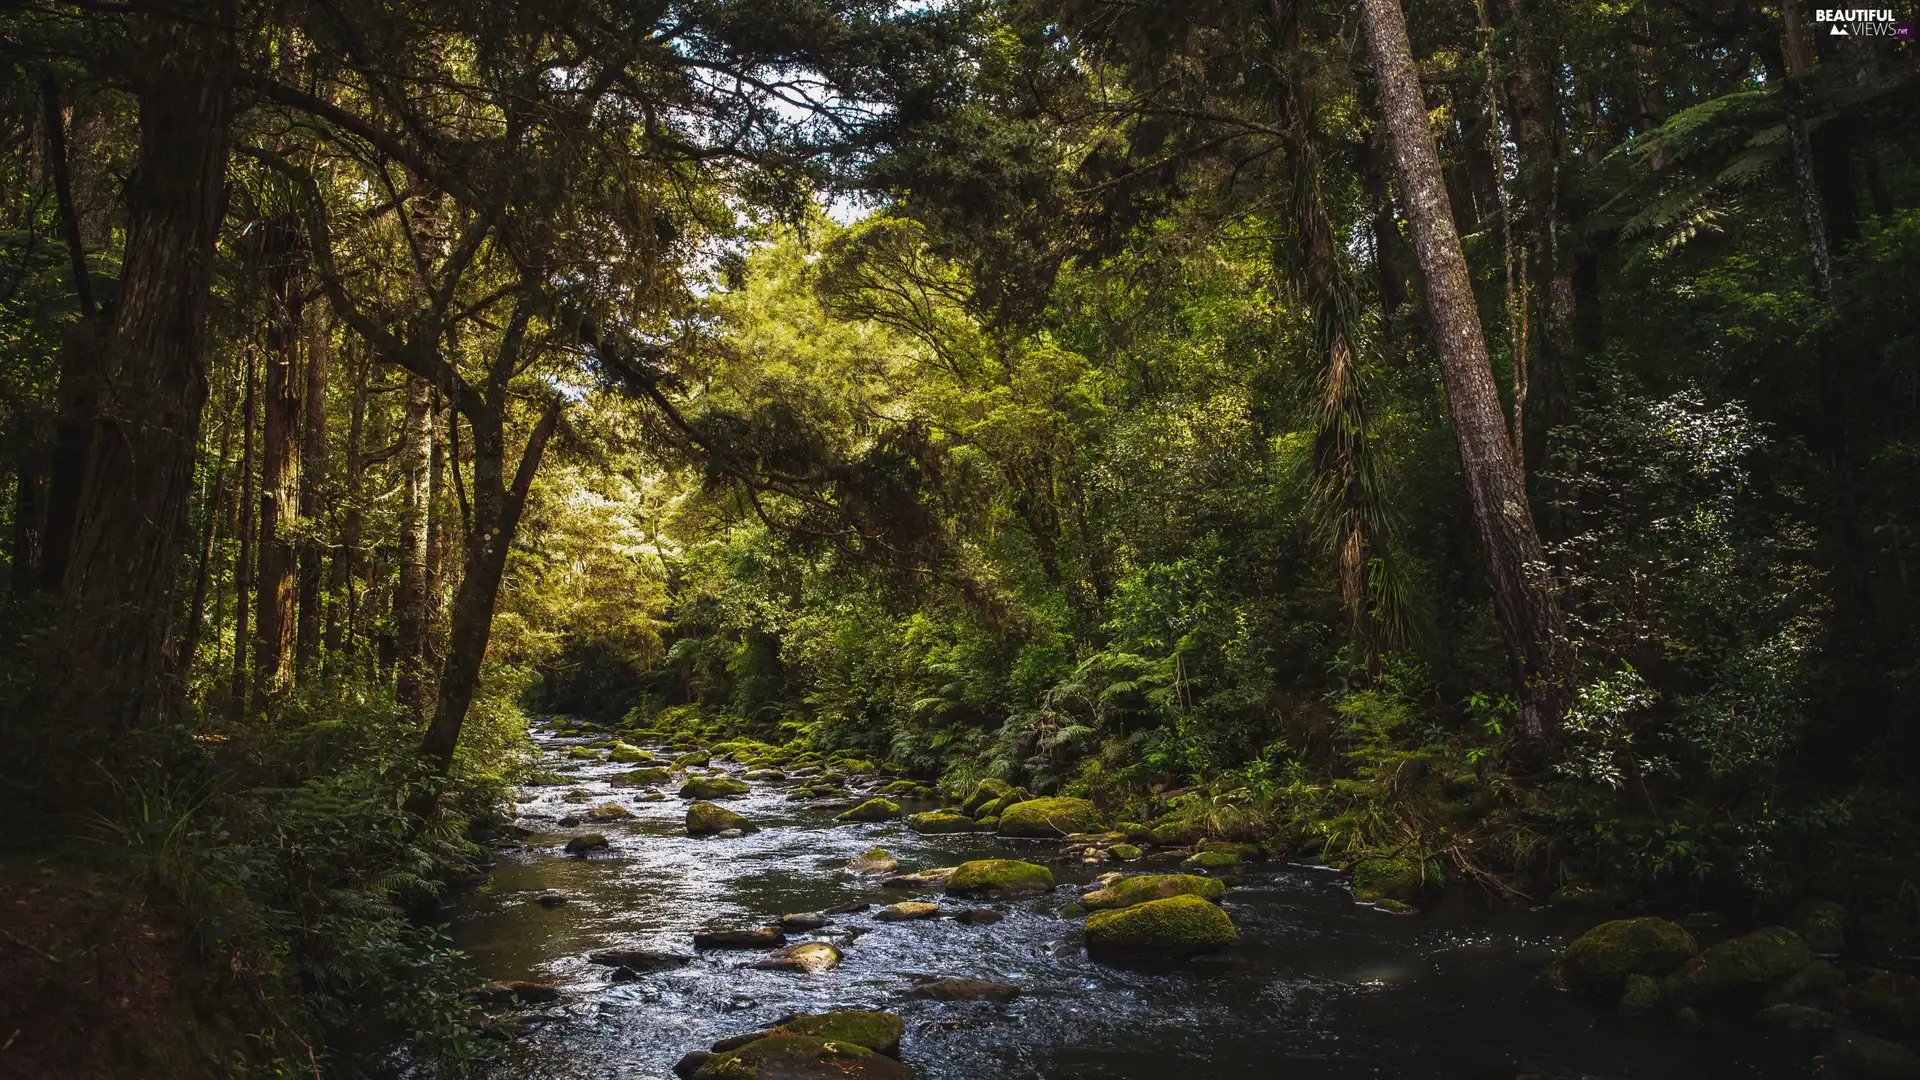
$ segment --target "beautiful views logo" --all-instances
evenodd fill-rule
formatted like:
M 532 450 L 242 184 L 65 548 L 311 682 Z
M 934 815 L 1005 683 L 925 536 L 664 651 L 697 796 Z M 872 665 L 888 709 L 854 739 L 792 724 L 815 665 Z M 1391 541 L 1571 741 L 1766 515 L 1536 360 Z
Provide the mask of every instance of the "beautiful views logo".
M 1912 41 L 1914 31 L 1911 22 L 1896 19 L 1895 14 L 1891 9 L 1815 9 L 1815 23 L 1828 25 L 1828 36 L 1869 37 L 1890 37 L 1903 41 Z

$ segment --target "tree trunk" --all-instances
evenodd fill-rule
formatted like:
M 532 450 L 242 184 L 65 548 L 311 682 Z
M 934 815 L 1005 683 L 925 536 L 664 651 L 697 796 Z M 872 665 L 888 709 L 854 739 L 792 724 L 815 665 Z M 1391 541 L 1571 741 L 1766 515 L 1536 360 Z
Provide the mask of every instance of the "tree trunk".
M 450 765 L 464 721 L 475 693 L 490 636 L 491 622 L 509 550 L 535 473 L 558 422 L 563 402 L 557 397 L 548 404 L 525 444 L 511 488 L 503 488 L 505 439 L 498 406 L 487 415 L 469 418 L 473 431 L 472 523 L 464 544 L 463 573 L 452 607 L 446 658 L 442 671 L 436 711 L 422 745 L 423 754 L 443 771 Z
M 71 186 L 64 116 L 56 84 L 50 76 L 42 83 L 47 167 L 53 178 L 62 236 L 68 249 L 72 285 L 82 319 L 61 344 L 57 397 L 57 412 L 52 446 L 47 456 L 44 492 L 39 468 L 20 470 L 23 481 L 31 472 L 34 483 L 17 488 L 16 500 L 33 499 L 32 518 L 16 518 L 15 593 L 21 594 L 34 585 L 52 592 L 61 589 L 70 553 L 98 395 L 103 342 Z M 18 559 L 22 551 L 30 556 L 24 563 Z M 20 532 L 23 521 L 29 532 Z
M 249 634 L 249 615 L 254 577 L 252 545 L 253 533 L 257 380 L 253 353 L 249 351 L 245 359 L 241 470 L 238 498 L 238 520 L 235 527 L 236 549 L 233 576 L 235 587 L 234 631 L 229 710 L 229 720 L 236 726 L 245 718 L 251 638 Z
M 1520 702 L 1519 736 L 1536 757 L 1550 746 L 1570 697 L 1569 644 L 1527 500 L 1522 470 L 1508 435 L 1468 271 L 1453 221 L 1399 0 L 1363 0 L 1364 20 L 1385 122 L 1405 198 L 1463 470 L 1503 642 L 1508 653 Z
M 270 313 L 265 358 L 258 531 L 259 550 L 255 608 L 256 636 L 252 713 L 255 717 L 270 716 L 290 684 L 295 650 L 296 546 L 294 539 L 300 486 L 297 451 L 302 388 L 299 359 L 302 316 L 297 258 L 299 232 L 297 222 L 285 219 L 266 222 L 262 228 Z
M 403 492 L 398 580 L 395 595 L 396 657 L 396 690 L 398 699 L 418 720 L 426 718 L 429 688 L 426 647 L 427 623 L 427 575 L 429 536 L 429 498 L 433 388 L 426 380 L 412 375 L 407 379 L 407 396 L 401 456 Z
M 187 612 L 187 626 L 176 658 L 179 672 L 186 673 L 193 665 L 204 626 L 206 602 L 219 523 L 224 515 L 226 472 L 229 461 L 233 423 L 233 394 L 230 386 L 223 409 L 218 455 L 203 502 L 205 519 L 196 565 L 193 590 Z
M 305 392 L 302 406 L 304 427 L 300 472 L 300 516 L 306 527 L 299 554 L 298 614 L 296 676 L 303 679 L 313 671 L 320 649 L 324 616 L 323 605 L 324 549 L 314 532 L 325 513 L 324 492 L 327 481 L 327 392 L 331 347 L 331 324 L 324 305 L 315 305 L 309 329 Z
M 182 549 L 207 381 L 204 344 L 215 240 L 223 211 L 235 54 L 226 5 L 202 4 L 191 7 L 195 18 L 156 15 L 142 45 L 149 62 L 140 91 L 140 161 L 126 189 L 127 237 L 108 371 L 92 436 L 66 582 L 69 704 L 113 729 L 158 722 L 167 715 L 173 697 L 163 678 L 170 668 L 173 587 Z
M 41 507 L 44 495 L 44 480 L 39 466 L 41 455 L 39 447 L 21 454 L 15 465 L 15 483 L 11 541 L 10 546 L 10 590 L 15 599 L 22 599 L 31 593 L 39 582 L 39 567 Z
M 326 648 L 329 654 L 354 654 L 357 642 L 358 592 L 355 587 L 355 567 L 361 541 L 362 521 L 361 501 L 362 495 L 368 370 L 371 366 L 363 360 L 355 368 L 349 424 L 341 532 L 330 570 Z

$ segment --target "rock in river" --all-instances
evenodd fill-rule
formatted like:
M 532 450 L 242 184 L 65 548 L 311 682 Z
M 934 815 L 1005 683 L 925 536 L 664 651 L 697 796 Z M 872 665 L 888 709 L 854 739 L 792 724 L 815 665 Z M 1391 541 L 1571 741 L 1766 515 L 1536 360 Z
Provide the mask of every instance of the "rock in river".
M 686 817 L 686 827 L 688 834 L 693 836 L 712 835 L 730 830 L 753 831 L 754 827 L 742 816 L 725 808 L 709 802 L 695 802 L 688 809 Z
M 781 927 L 786 930 L 807 931 L 820 929 L 830 924 L 832 919 L 823 912 L 787 913 L 778 920 Z
M 1005 917 L 1003 913 L 989 908 L 968 908 L 957 913 L 954 917 L 957 922 L 968 925 L 986 925 L 1002 921 Z
M 1699 955 L 1688 958 L 1661 982 L 1664 999 L 1691 1004 L 1734 989 L 1760 987 L 1798 972 L 1813 962 L 1812 953 L 1800 937 L 1785 927 L 1769 926 L 1740 937 L 1711 946 Z
M 1104 888 L 1083 895 L 1078 902 L 1088 910 L 1118 909 L 1179 895 L 1193 895 L 1218 903 L 1224 895 L 1224 885 L 1218 879 L 1189 875 L 1146 875 L 1121 879 Z
M 683 954 L 640 948 L 610 948 L 589 953 L 587 959 L 591 964 L 630 969 L 637 972 L 664 970 L 681 967 L 690 962 L 692 958 Z
M 1219 949 L 1239 939 L 1230 917 L 1217 905 L 1196 895 L 1180 895 L 1117 909 L 1093 912 L 1086 924 L 1086 943 L 1089 955 L 1096 959 L 1140 956 L 1163 957 L 1183 957 Z
M 983 1000 L 1003 1003 L 1011 1001 L 1021 993 L 1020 987 L 1011 984 L 986 980 L 963 978 L 942 978 L 923 984 L 908 992 L 907 998 L 953 1001 L 966 1001 Z
M 693 941 L 695 949 L 749 949 L 774 948 L 786 944 L 786 935 L 777 928 L 759 928 L 753 929 L 708 931 L 694 934 Z
M 911 1074 L 897 1061 L 853 1043 L 798 1035 L 776 1034 L 755 1040 L 740 1048 L 710 1057 L 693 1075 L 696 1080 L 907 1080 Z
M 738 796 L 748 794 L 752 788 L 744 782 L 727 776 L 693 778 L 680 788 L 679 795 L 683 798 L 705 800 Z
M 1629 975 L 1661 976 L 1677 967 L 1699 950 L 1693 936 L 1673 922 L 1657 917 L 1641 917 L 1601 923 L 1571 943 L 1558 961 L 1559 976 L 1571 990 L 1617 996 Z
M 899 868 L 899 862 L 883 849 L 874 848 L 848 863 L 846 869 L 858 874 L 869 875 L 890 875 Z
M 839 949 L 825 942 L 809 942 L 783 949 L 766 959 L 755 962 L 752 966 L 758 969 L 815 973 L 828 970 L 838 965 L 842 958 Z
M 945 883 L 947 893 L 965 896 L 1009 897 L 1042 893 L 1052 890 L 1054 883 L 1053 875 L 1046 867 L 1017 860 L 997 859 L 972 861 L 957 867 Z
M 910 829 L 925 834 L 946 834 L 971 832 L 975 830 L 976 824 L 972 819 L 960 814 L 947 811 L 930 811 L 911 815 L 907 820 L 907 824 Z
M 940 908 L 936 903 L 910 901 L 892 905 L 876 912 L 875 919 L 882 922 L 893 922 L 932 918 L 938 915 Z
M 1000 815 L 998 829 L 999 835 L 1013 837 L 1063 837 L 1070 834 L 1092 832 L 1100 828 L 1099 814 L 1091 803 L 1079 798 L 1055 797 L 1027 800 L 1005 808 Z
M 882 887 L 908 889 L 937 888 L 944 886 L 953 874 L 957 871 L 958 867 L 932 868 L 912 874 L 889 877 L 882 882 Z
M 835 820 L 843 822 L 875 822 L 891 820 L 899 816 L 902 808 L 896 803 L 883 798 L 875 798 L 867 800 L 837 816 Z
M 666 768 L 652 767 L 636 769 L 617 774 L 609 778 L 609 783 L 615 786 L 643 786 L 664 785 L 670 781 L 670 773 Z
M 630 811 L 625 807 L 617 803 L 606 803 L 593 809 L 588 816 L 598 821 L 606 821 L 624 819 L 632 816 Z
M 894 1013 L 843 1010 L 817 1014 L 804 1014 L 785 1017 L 775 1025 L 779 1032 L 850 1043 L 890 1057 L 897 1057 L 905 1027 L 903 1019 Z
M 563 850 L 568 854 L 583 855 L 590 851 L 608 847 L 608 841 L 602 834 L 590 833 L 570 838 L 566 843 Z

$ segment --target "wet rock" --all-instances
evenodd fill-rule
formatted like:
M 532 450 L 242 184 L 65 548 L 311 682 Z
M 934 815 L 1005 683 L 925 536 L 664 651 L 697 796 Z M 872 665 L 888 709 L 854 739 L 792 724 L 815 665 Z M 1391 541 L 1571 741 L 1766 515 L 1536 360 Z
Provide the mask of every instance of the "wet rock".
M 1798 935 L 1784 927 L 1772 926 L 1718 944 L 1687 960 L 1662 981 L 1663 997 L 1679 1002 L 1692 1003 L 1740 988 L 1757 988 L 1796 973 L 1812 963 L 1813 957 L 1805 943 Z
M 872 903 L 864 902 L 850 902 L 825 909 L 822 913 L 828 916 L 840 916 L 862 912 L 872 907 Z
M 686 830 L 690 836 L 712 835 L 731 830 L 751 831 L 753 827 L 744 817 L 730 810 L 709 802 L 695 802 L 688 808 L 686 816 Z
M 911 780 L 904 779 L 893 781 L 885 785 L 879 792 L 883 795 L 895 797 L 915 797 L 921 785 Z
M 590 833 L 574 837 L 567 841 L 563 849 L 567 854 L 578 855 L 583 855 L 590 851 L 607 848 L 610 844 L 602 834 Z
M 1012 793 L 1013 789 L 1006 781 L 989 777 L 978 782 L 973 789 L 961 803 L 960 812 L 971 818 L 979 816 L 978 812 L 989 803 L 996 801 Z
M 745 835 L 745 830 L 738 828 L 731 828 L 722 830 L 714 835 L 716 839 L 739 839 Z
M 569 902 L 570 898 L 567 894 L 556 891 L 547 891 L 533 897 L 532 902 L 540 906 L 550 908 L 559 906 Z
M 1765 1004 L 1789 1004 L 1805 1006 L 1835 1013 L 1846 1008 L 1847 975 L 1833 964 L 1823 960 L 1817 960 L 1805 968 L 1781 981 L 1768 991 L 1764 999 Z
M 875 798 L 867 800 L 837 816 L 835 820 L 843 822 L 875 822 L 891 820 L 898 817 L 902 811 L 898 803 L 882 798 Z
M 918 889 L 940 888 L 946 885 L 951 876 L 957 871 L 959 867 L 943 867 L 930 869 L 907 875 L 899 875 L 885 879 L 881 884 L 884 888 Z
M 890 1057 L 897 1057 L 905 1028 L 904 1019 L 893 1013 L 850 1010 L 815 1014 L 801 1014 L 783 1017 L 776 1026 L 781 1033 L 806 1036 L 853 1044 Z
M 996 816 L 985 816 L 975 820 L 975 831 L 986 833 L 997 833 L 1000 819 Z
M 1093 804 L 1083 799 L 1063 797 L 1026 800 L 1005 808 L 1000 815 L 997 832 L 1002 836 L 1017 837 L 1057 837 L 1098 830 L 1100 826 L 1099 815 Z
M 745 779 L 752 781 L 783 781 L 787 779 L 787 774 L 777 769 L 757 769 L 746 772 Z
M 713 1043 L 709 1048 L 710 1052 L 714 1054 L 725 1053 L 742 1047 L 760 1039 L 776 1034 L 774 1029 L 767 1029 L 729 1037 Z
M 609 783 L 615 786 L 652 786 L 663 785 L 669 782 L 671 775 L 666 768 L 653 767 L 632 770 L 617 774 L 609 778 Z
M 976 828 L 975 822 L 965 815 L 946 811 L 930 811 L 912 815 L 907 818 L 907 824 L 910 829 L 923 834 L 947 834 L 971 832 Z
M 692 1080 L 703 1066 L 716 1055 L 708 1051 L 696 1051 L 687 1052 L 673 1067 L 674 1074 L 682 1080 Z
M 899 1062 L 849 1041 L 830 1040 L 800 1035 L 777 1034 L 753 1041 L 737 1050 L 712 1056 L 694 1075 L 695 1080 L 906 1080 L 912 1074 Z
M 1017 860 L 996 859 L 972 861 L 963 864 L 954 870 L 945 883 L 945 892 L 961 896 L 1010 897 L 1043 893 L 1054 888 L 1054 876 L 1046 867 Z
M 813 973 L 829 970 L 841 963 L 842 955 L 839 949 L 825 942 L 809 942 L 783 949 L 767 959 L 755 962 L 752 966 L 759 969 Z
M 616 763 L 629 763 L 648 762 L 656 760 L 653 754 L 643 749 L 623 743 L 617 742 L 608 751 L 608 761 Z
M 1003 913 L 987 908 L 969 908 L 956 913 L 954 917 L 956 921 L 969 925 L 986 925 L 999 922 L 1005 918 Z
M 1657 981 L 1646 975 L 1635 974 L 1627 976 L 1618 1005 L 1618 1013 L 1623 1017 L 1637 1017 L 1652 1011 L 1660 1001 L 1660 987 Z
M 1150 829 L 1149 837 L 1154 844 L 1170 847 L 1185 847 L 1195 845 L 1206 836 L 1204 827 L 1193 821 L 1176 820 L 1163 822 Z
M 820 929 L 830 924 L 832 919 L 823 912 L 811 912 L 809 913 L 793 913 L 782 915 L 778 921 L 783 929 L 795 931 L 808 931 Z
M 566 792 L 562 797 L 564 801 L 570 803 L 580 803 L 589 801 L 592 797 L 591 793 L 582 789 L 576 789 Z
M 1092 911 L 1117 909 L 1180 895 L 1192 895 L 1217 903 L 1224 899 L 1224 884 L 1216 879 L 1191 875 L 1144 875 L 1122 879 L 1105 888 L 1084 894 L 1078 902 L 1086 909 Z
M 1116 822 L 1113 829 L 1122 835 L 1127 842 L 1134 844 L 1144 844 L 1152 842 L 1152 829 L 1141 823 L 1128 821 Z
M 1628 976 L 1636 974 L 1658 977 L 1674 969 L 1699 950 L 1691 934 L 1670 921 L 1655 916 L 1609 921 L 1588 931 L 1569 945 L 1557 963 L 1559 978 L 1572 990 L 1609 995 L 1618 994 Z
M 1821 1010 L 1799 1005 L 1779 1004 L 1762 1008 L 1755 1016 L 1756 1021 L 1764 1027 L 1779 1033 L 1804 1050 L 1812 1051 L 1829 1038 L 1833 1032 L 1846 1025 L 1837 1016 Z
M 650 803 L 665 801 L 667 797 L 664 793 L 656 791 L 650 791 L 635 796 L 633 801 Z
M 1091 959 L 1137 956 L 1181 957 L 1217 950 L 1239 939 L 1229 915 L 1217 905 L 1196 895 L 1181 895 L 1117 909 L 1093 912 L 1086 924 L 1086 946 Z
M 1355 901 L 1370 903 L 1383 899 L 1410 901 L 1417 899 L 1442 883 L 1444 878 L 1437 863 L 1395 856 L 1391 857 L 1364 857 L 1351 867 L 1351 883 Z
M 1137 861 L 1142 858 L 1144 854 L 1141 848 L 1130 843 L 1123 843 L 1114 845 L 1108 849 L 1108 854 L 1114 859 L 1125 862 Z
M 720 930 L 697 933 L 692 937 L 695 950 L 754 949 L 775 948 L 784 945 L 788 939 L 780 929 L 768 928 Z
M 581 820 L 578 816 L 569 814 L 559 818 L 557 822 L 561 827 L 575 827 L 581 824 Z
M 680 788 L 678 794 L 683 798 L 702 800 L 732 797 L 748 794 L 752 789 L 745 782 L 726 776 L 692 778 Z
M 567 750 L 567 758 L 589 761 L 599 761 L 603 757 L 599 751 L 585 747 L 572 747 Z
M 501 981 L 459 991 L 463 998 L 481 1007 L 496 1008 L 518 1005 L 543 1004 L 558 1001 L 562 995 L 559 989 L 550 985 L 526 981 Z
M 857 874 L 870 875 L 891 875 L 899 868 L 900 862 L 883 849 L 874 848 L 848 863 L 845 868 Z
M 1908 1048 L 1898 1043 L 1861 1032 L 1844 1030 L 1836 1033 L 1825 1048 L 1826 1064 L 1841 1076 L 1861 1080 L 1913 1080 L 1920 1077 L 1920 1059 Z
M 672 764 L 677 768 L 698 767 L 704 767 L 710 764 L 711 756 L 709 752 L 702 750 L 697 750 L 681 754 L 672 760 Z
M 650 949 L 624 947 L 598 950 L 588 954 L 587 959 L 592 964 L 626 969 L 637 972 L 646 972 L 679 968 L 690 962 L 692 958 L 688 955 Z
M 617 803 L 607 803 L 593 809 L 589 816 L 598 821 L 604 821 L 617 820 L 632 817 L 631 812 L 625 807 Z
M 955 977 L 938 979 L 918 986 L 908 992 L 906 996 L 911 999 L 953 1001 L 989 1001 L 1001 1003 L 1011 1002 L 1021 994 L 1021 988 L 1013 984 L 977 979 Z
M 1829 901 L 1814 901 L 1801 905 L 1795 912 L 1792 921 L 1792 928 L 1806 943 L 1809 949 L 1816 953 L 1838 954 L 1845 946 L 1845 935 L 1848 919 L 1847 909 L 1843 905 Z
M 887 906 L 876 913 L 875 920 L 882 922 L 895 922 L 933 918 L 939 914 L 940 908 L 937 903 L 908 901 Z
M 1209 870 L 1231 869 L 1240 866 L 1241 858 L 1237 852 L 1224 850 L 1202 850 L 1184 860 L 1184 865 L 1194 869 Z

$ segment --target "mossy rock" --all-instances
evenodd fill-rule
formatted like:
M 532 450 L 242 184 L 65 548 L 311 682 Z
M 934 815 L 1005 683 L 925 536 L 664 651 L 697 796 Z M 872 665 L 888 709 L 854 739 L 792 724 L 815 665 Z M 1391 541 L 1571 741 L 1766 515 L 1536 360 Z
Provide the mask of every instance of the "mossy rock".
M 1096 959 L 1104 957 L 1151 956 L 1182 957 L 1216 950 L 1237 941 L 1238 935 L 1230 918 L 1221 907 L 1195 894 L 1153 900 L 1127 907 L 1093 912 L 1086 923 L 1086 942 L 1089 955 Z
M 586 747 L 571 747 L 566 754 L 568 758 L 589 761 L 601 761 L 603 756 L 600 751 Z
M 1806 1051 L 1814 1050 L 1837 1030 L 1846 1026 L 1839 1017 L 1819 1009 L 1793 1004 L 1778 1004 L 1762 1008 L 1754 1017 L 1759 1024 L 1780 1034 Z
M 1219 880 L 1195 875 L 1173 874 L 1169 875 L 1146 875 L 1123 878 L 1102 889 L 1084 894 L 1078 902 L 1089 911 L 1120 909 L 1151 901 L 1182 895 L 1194 895 L 1216 903 L 1223 899 L 1225 887 Z
M 1059 837 L 1071 834 L 1098 831 L 1101 826 L 1100 817 L 1093 804 L 1083 799 L 1067 797 L 1051 797 L 1024 801 L 1007 808 L 1000 816 L 997 831 L 1001 836 L 1034 838 L 1045 837 Z
M 1660 985 L 1654 978 L 1640 974 L 1633 974 L 1626 977 L 1617 1009 L 1620 1016 L 1629 1018 L 1640 1016 L 1652 1011 L 1658 1005 L 1661 996 Z
M 1656 917 L 1640 917 L 1602 923 L 1571 942 L 1558 961 L 1559 975 L 1569 988 L 1581 992 L 1611 995 L 1620 993 L 1628 976 L 1636 974 L 1657 977 L 1668 973 L 1699 951 L 1693 936 L 1671 921 Z
M 1144 853 L 1140 847 L 1130 843 L 1115 844 L 1107 850 L 1109 855 L 1119 861 L 1127 862 L 1136 861 L 1142 858 Z
M 913 797 L 921 785 L 911 780 L 902 779 L 890 782 L 882 788 L 880 793 L 887 796 L 906 797 Z
M 1013 789 L 1006 781 L 994 778 L 988 778 L 978 782 L 961 803 L 961 812 L 970 817 L 979 817 L 978 811 L 987 804 L 998 800 L 1011 793 Z
M 1120 832 L 1128 842 L 1136 844 L 1143 844 L 1152 842 L 1152 828 L 1137 822 L 1123 821 L 1115 824 L 1114 831 Z
M 695 1080 L 905 1080 L 911 1075 L 903 1064 L 850 1041 L 836 1041 L 801 1035 L 773 1034 L 708 1059 L 694 1075 Z
M 623 743 L 615 743 L 608 753 L 608 760 L 617 763 L 631 763 L 650 762 L 656 759 L 654 755 L 643 749 Z
M 1920 981 L 1910 974 L 1877 969 L 1868 969 L 1859 983 L 1846 991 L 1845 1002 L 1853 1014 L 1871 1022 L 1897 1028 L 1920 1029 Z
M 589 816 L 600 821 L 618 820 L 632 817 L 631 811 L 617 803 L 607 803 L 594 808 L 589 812 Z
M 565 844 L 563 850 L 568 854 L 584 854 L 590 851 L 607 848 L 609 843 L 605 836 L 595 833 L 589 833 L 570 838 Z
M 733 797 L 748 794 L 752 789 L 745 782 L 726 776 L 696 778 L 689 781 L 680 788 L 679 797 L 700 800 Z
M 1662 981 L 1662 996 L 1677 1002 L 1692 1003 L 1740 988 L 1756 988 L 1796 973 L 1813 963 L 1812 952 L 1798 934 L 1784 927 L 1770 926 L 1713 946 L 1688 959 Z
M 1442 883 L 1443 877 L 1438 864 L 1396 856 L 1392 857 L 1366 857 L 1356 862 L 1351 869 L 1351 883 L 1355 901 L 1370 903 L 1383 899 L 1410 901 L 1417 899 Z
M 1843 905 L 1829 901 L 1814 901 L 1802 905 L 1796 910 L 1792 922 L 1792 929 L 1799 934 L 1813 952 L 1831 954 L 1840 952 L 1845 946 L 1848 911 Z
M 1920 1080 L 1920 1057 L 1908 1048 L 1896 1042 L 1857 1031 L 1839 1031 L 1825 1047 L 1824 1056 L 1827 1065 L 1836 1068 L 1841 1076 L 1870 1080 Z
M 572 778 L 553 772 L 539 772 L 529 776 L 526 781 L 527 786 L 559 786 L 568 784 L 573 782 Z
M 883 849 L 874 847 L 847 864 L 846 869 L 855 873 L 881 876 L 890 875 L 899 868 L 899 861 Z
M 846 758 L 835 763 L 847 774 L 869 774 L 877 771 L 877 767 L 872 760 L 864 758 Z
M 908 816 L 906 823 L 911 830 L 926 834 L 944 834 L 973 832 L 977 823 L 964 815 L 947 811 L 929 811 Z
M 946 881 L 946 891 L 954 895 L 1007 897 L 1043 893 L 1054 888 L 1054 879 L 1050 870 L 1044 866 L 1016 860 L 995 859 L 971 861 L 960 865 Z
M 988 833 L 993 833 L 997 831 L 1000 819 L 996 817 L 983 817 L 975 820 L 974 825 L 976 831 Z
M 696 750 L 684 753 L 672 759 L 672 763 L 675 767 L 684 768 L 695 766 L 705 767 L 711 763 L 711 754 L 704 750 Z
M 1183 864 L 1192 868 L 1212 870 L 1229 869 L 1240 866 L 1241 858 L 1237 852 L 1228 850 L 1203 850 L 1185 859 Z
M 899 804 L 883 798 L 872 798 L 836 816 L 837 821 L 854 823 L 887 821 L 899 817 L 901 810 Z
M 886 1056 L 897 1057 L 905 1027 L 903 1019 L 894 1013 L 847 1010 L 793 1017 L 778 1027 L 780 1032 L 857 1045 Z
M 709 835 L 735 829 L 745 832 L 757 831 L 746 818 L 717 804 L 701 801 L 689 806 L 686 816 L 686 828 L 689 835 L 696 836 Z
M 592 793 L 583 789 L 576 789 L 565 793 L 562 798 L 566 803 L 583 803 L 592 800 Z
M 1178 847 L 1191 846 L 1205 837 L 1206 831 L 1199 823 L 1185 820 L 1162 821 L 1150 829 L 1149 835 L 1152 842 L 1160 846 Z
M 1007 809 L 1021 802 L 1030 800 L 1033 796 L 1024 788 L 1015 788 L 1010 794 L 989 802 L 980 808 L 975 814 L 976 818 L 1002 817 Z
M 772 768 L 758 768 L 745 773 L 745 779 L 752 781 L 784 781 L 788 776 L 780 770 Z
M 667 769 L 659 767 L 650 767 L 632 770 L 614 775 L 609 781 L 613 786 L 654 786 L 667 784 L 672 776 Z
M 874 918 L 880 922 L 898 922 L 937 918 L 940 912 L 940 906 L 936 903 L 921 901 L 906 901 L 887 906 L 876 912 Z

